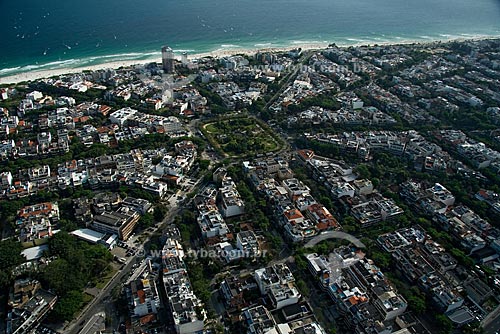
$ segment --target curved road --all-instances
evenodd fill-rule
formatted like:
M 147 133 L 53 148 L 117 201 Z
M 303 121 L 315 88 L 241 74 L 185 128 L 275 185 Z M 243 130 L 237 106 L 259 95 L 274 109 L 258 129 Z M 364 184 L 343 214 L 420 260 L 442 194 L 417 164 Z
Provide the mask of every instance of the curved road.
M 344 232 L 338 231 L 329 231 L 322 233 L 312 239 L 303 246 L 307 248 L 308 248 L 312 247 L 322 241 L 332 239 L 340 239 L 349 241 L 355 245 L 357 247 L 361 248 L 365 248 L 365 245 L 357 238 L 350 234 Z

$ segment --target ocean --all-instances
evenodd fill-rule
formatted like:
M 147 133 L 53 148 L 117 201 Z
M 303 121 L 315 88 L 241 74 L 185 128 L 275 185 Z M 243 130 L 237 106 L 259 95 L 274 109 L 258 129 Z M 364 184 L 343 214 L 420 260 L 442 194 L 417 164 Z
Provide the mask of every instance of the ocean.
M 455 38 L 500 37 L 500 0 L 420 0 L 416 1 L 400 0 L 133 0 L 72 0 L 68 1 L 52 0 L 0 0 L 0 20 L 2 27 L 0 35 L 0 77 L 31 71 L 78 67 L 122 60 L 159 59 L 161 45 L 169 45 L 177 52 L 196 54 L 220 50 L 250 49 L 320 43 L 334 43 L 342 45 L 389 42 L 446 40 Z

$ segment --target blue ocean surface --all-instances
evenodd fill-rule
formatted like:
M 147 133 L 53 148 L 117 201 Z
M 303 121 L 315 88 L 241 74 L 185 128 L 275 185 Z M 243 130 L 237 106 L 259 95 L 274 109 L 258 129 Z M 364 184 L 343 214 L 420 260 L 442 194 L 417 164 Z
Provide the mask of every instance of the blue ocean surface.
M 52 0 L 0 0 L 0 20 L 2 24 L 0 62 L 0 77 L 35 70 L 77 67 L 121 60 L 159 59 L 161 45 L 168 45 L 178 52 L 186 51 L 191 54 L 228 49 L 234 50 L 292 46 L 307 43 L 335 43 L 343 45 L 370 43 L 443 40 L 458 38 L 500 36 L 500 0 L 420 0 L 416 1 L 400 0 L 133 0 L 72 0 L 68 1 Z

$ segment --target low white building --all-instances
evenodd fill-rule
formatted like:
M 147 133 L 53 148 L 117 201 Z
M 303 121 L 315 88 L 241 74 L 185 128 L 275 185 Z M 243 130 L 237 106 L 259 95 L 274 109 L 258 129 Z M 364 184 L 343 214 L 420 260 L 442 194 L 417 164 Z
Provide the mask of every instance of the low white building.
M 130 305 L 133 313 L 133 316 L 140 317 L 150 314 L 156 314 L 161 305 L 156 285 L 154 280 L 146 278 L 140 278 L 130 283 L 131 297 Z
M 250 256 L 256 256 L 260 255 L 260 249 L 258 239 L 253 231 L 244 231 L 237 233 L 236 240 L 237 238 L 237 248 L 244 254 Z
M 240 196 L 235 184 L 230 177 L 224 177 L 222 181 L 222 186 L 219 190 L 221 199 L 220 207 L 222 215 L 226 218 L 237 216 L 244 214 L 245 210 L 244 203 Z
M 286 306 L 298 303 L 301 296 L 297 289 L 293 283 L 288 283 L 283 285 L 271 287 L 268 293 L 272 304 L 276 309 L 280 309 Z
M 259 269 L 254 272 L 254 277 L 256 281 L 260 291 L 263 295 L 268 293 L 272 287 L 277 287 L 291 283 L 295 282 L 295 278 L 287 265 L 282 263 L 278 263 L 268 267 Z
M 114 234 L 106 234 L 102 233 L 86 228 L 78 229 L 69 233 L 78 238 L 93 244 L 99 244 L 103 245 L 109 249 L 114 248 L 118 240 L 118 235 Z
M 129 107 L 127 107 L 118 110 L 110 114 L 110 118 L 111 122 L 119 125 L 120 127 L 124 125 L 124 123 L 135 115 L 138 111 L 133 109 Z

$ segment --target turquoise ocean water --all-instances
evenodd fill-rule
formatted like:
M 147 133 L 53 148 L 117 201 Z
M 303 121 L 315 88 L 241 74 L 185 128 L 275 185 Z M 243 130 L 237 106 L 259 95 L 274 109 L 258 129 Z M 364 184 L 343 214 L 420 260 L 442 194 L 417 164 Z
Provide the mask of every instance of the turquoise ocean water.
M 229 49 L 233 50 L 291 46 L 306 43 L 335 43 L 344 45 L 366 43 L 443 40 L 458 38 L 500 36 L 500 0 L 268 0 L 68 0 L 0 0 L 0 21 L 2 26 L 0 36 L 0 77 L 29 71 L 77 67 L 121 60 L 159 59 L 161 45 L 168 45 L 178 52 L 186 51 L 191 54 Z

